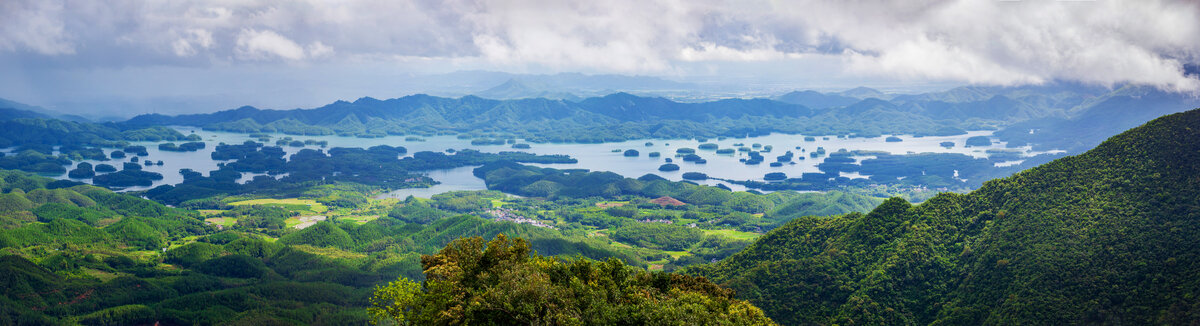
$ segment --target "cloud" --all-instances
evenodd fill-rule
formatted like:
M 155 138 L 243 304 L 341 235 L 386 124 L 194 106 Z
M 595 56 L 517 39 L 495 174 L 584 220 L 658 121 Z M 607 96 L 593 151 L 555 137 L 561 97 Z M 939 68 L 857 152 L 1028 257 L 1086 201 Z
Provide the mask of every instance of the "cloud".
M 890 75 L 905 78 L 929 78 L 1001 85 L 1037 84 L 1057 80 L 1066 80 L 1105 85 L 1124 83 L 1148 84 L 1171 90 L 1200 90 L 1200 82 L 1184 76 L 1183 65 L 1195 61 L 1200 53 L 1200 13 L 1195 3 L 1180 1 L 1107 1 L 1085 2 L 1048 1 L 1005 2 L 999 1 L 929 1 L 924 3 L 884 6 L 874 9 L 854 6 L 830 8 L 815 6 L 815 13 L 803 23 L 835 35 L 851 49 L 845 52 L 849 69 L 857 73 Z M 846 10 L 862 11 L 858 16 L 838 14 Z
M 315 42 L 311 43 L 306 47 L 310 57 L 315 58 L 319 58 L 326 57 L 330 56 L 334 54 L 334 48 L 325 45 L 319 41 Z
M 75 53 L 75 49 L 66 33 L 62 15 L 63 5 L 52 1 L 5 1 L 0 3 L 0 29 L 0 49 L 12 51 L 31 51 L 46 55 L 65 55 Z
M 177 56 L 186 57 L 195 55 L 200 51 L 212 47 L 214 43 L 212 33 L 203 29 L 188 29 L 172 43 L 172 49 Z
M 150 2 L 131 0 L 68 2 L 33 0 L 0 1 L 0 60 L 45 62 L 56 67 L 191 66 L 258 65 L 308 63 L 334 64 L 367 61 L 425 68 L 436 64 L 478 66 L 514 71 L 580 71 L 672 75 L 741 73 L 721 63 L 774 63 L 777 75 L 802 73 L 805 59 L 836 57 L 842 75 L 908 81 L 947 81 L 995 85 L 1035 84 L 1066 80 L 1103 85 L 1139 83 L 1176 91 L 1200 91 L 1196 76 L 1184 74 L 1184 66 L 1200 63 L 1200 4 L 1187 0 L 1020 1 L 954 0 L 877 1 L 859 0 L 835 1 L 617 0 L 603 1 L 499 0 L 223 1 L 190 0 Z
M 295 42 L 273 31 L 268 30 L 260 31 L 252 29 L 244 29 L 237 37 L 235 53 L 238 58 L 244 60 L 265 60 L 279 58 L 290 60 L 300 60 L 306 57 L 305 50 Z

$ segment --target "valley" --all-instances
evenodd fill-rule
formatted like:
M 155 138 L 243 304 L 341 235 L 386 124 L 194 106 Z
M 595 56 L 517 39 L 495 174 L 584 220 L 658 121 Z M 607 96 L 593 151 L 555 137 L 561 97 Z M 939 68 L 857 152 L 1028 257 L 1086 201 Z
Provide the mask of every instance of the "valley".
M 4 149 L 0 205 L 0 268 L 11 274 L 0 316 L 5 322 L 105 324 L 169 323 L 240 324 L 273 321 L 303 324 L 361 324 L 392 316 L 380 309 L 380 295 L 406 303 L 405 313 L 424 314 L 415 306 L 455 306 L 431 293 L 464 290 L 482 284 L 498 287 L 513 285 L 483 275 L 562 275 L 535 288 L 505 289 L 562 299 L 561 293 L 615 293 L 613 288 L 561 288 L 567 283 L 597 277 L 578 268 L 607 269 L 603 280 L 653 288 L 657 310 L 684 304 L 678 294 L 714 300 L 701 318 L 745 318 L 746 323 L 819 324 L 843 323 L 900 324 L 1020 322 L 1028 318 L 995 311 L 979 301 L 1021 297 L 998 285 L 1010 279 L 1041 281 L 1048 248 L 1067 248 L 1082 261 L 1094 258 L 1093 249 L 1113 247 L 1116 234 L 1102 232 L 1066 237 L 1076 225 L 1135 223 L 1128 227 L 1105 227 L 1124 236 L 1179 239 L 1156 229 L 1136 213 L 1119 208 L 1140 205 L 1120 198 L 1158 193 L 1170 225 L 1179 232 L 1191 216 L 1188 190 L 1196 110 L 1163 117 L 1108 140 L 1096 149 L 1082 154 L 1037 143 L 1004 142 L 1005 129 L 962 131 L 951 135 L 836 132 L 810 135 L 773 132 L 706 138 L 639 138 L 557 142 L 502 132 L 374 135 L 304 135 L 262 130 L 226 131 L 208 126 L 105 124 L 22 117 L 10 118 L 0 137 L 21 140 Z M 1053 282 L 1026 290 L 1079 306 L 1075 311 L 1106 309 L 1115 316 L 1148 322 L 1189 318 L 1183 302 L 1114 293 L 1113 302 L 1098 305 L 1080 300 L 1077 293 L 1054 288 Z M 1190 270 L 1192 253 L 1150 246 L 1136 255 L 1174 260 L 1126 262 L 1175 272 L 1157 281 L 1172 283 Z M 1107 271 L 1055 259 L 1059 274 L 1112 279 L 1111 273 L 1145 274 L 1139 271 Z M 1172 311 L 1113 310 L 1122 299 L 1170 303 Z M 478 265 L 497 274 L 457 274 L 434 268 L 444 261 Z M 628 309 L 637 302 L 611 298 L 608 305 L 574 308 L 570 314 L 587 314 L 590 309 Z M 430 275 L 456 275 L 464 280 L 453 289 L 430 287 Z M 1054 236 L 1036 237 L 1027 228 L 1043 224 Z M 1048 319 L 1044 311 L 1017 304 L 1009 307 Z M 515 249 L 516 257 L 489 252 L 488 245 Z M 1134 278 L 1112 286 L 1157 287 Z M 1051 217 L 1014 203 L 1025 203 L 1056 212 Z M 1080 207 L 1080 197 L 1093 195 L 1107 199 Z M 989 300 L 959 291 L 978 286 Z M 1003 240 L 1023 235 L 1033 247 Z M 1093 317 L 1061 314 L 1062 322 Z M 508 296 L 479 299 L 503 305 Z M 470 255 L 503 255 L 503 262 Z M 436 314 L 404 317 L 438 321 Z M 1159 191 L 1138 188 L 1163 182 Z M 635 322 L 642 314 L 617 314 Z M 853 113 L 869 117 L 877 108 Z M 853 110 L 854 104 L 824 110 Z M 1167 181 L 1144 181 L 1152 175 Z

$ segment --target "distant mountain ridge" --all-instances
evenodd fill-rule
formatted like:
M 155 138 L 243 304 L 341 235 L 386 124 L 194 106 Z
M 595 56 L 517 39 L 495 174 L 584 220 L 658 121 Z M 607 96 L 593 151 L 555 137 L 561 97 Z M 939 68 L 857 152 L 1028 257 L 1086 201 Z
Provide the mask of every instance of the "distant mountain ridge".
M 818 135 L 854 135 L 872 137 L 887 134 L 950 135 L 969 130 L 1004 129 L 996 135 L 1014 146 L 1034 143 L 1041 149 L 1063 149 L 1077 153 L 1120 131 L 1165 114 L 1200 105 L 1195 98 L 1130 86 L 1113 91 L 1095 87 L 1060 85 L 1013 87 L 966 86 L 945 91 L 911 95 L 887 94 L 865 87 L 834 93 L 801 91 L 785 94 L 774 99 L 729 99 L 697 103 L 688 103 L 621 92 L 596 97 L 578 98 L 572 93 L 557 93 L 527 80 L 509 79 L 506 83 L 488 90 L 495 99 L 472 96 L 449 98 L 421 94 L 383 100 L 366 97 L 351 102 L 339 101 L 315 109 L 268 110 L 246 107 L 212 113 L 172 116 L 143 114 L 123 123 L 134 125 L 186 125 L 233 132 L 279 132 L 298 135 L 332 135 L 379 137 L 386 135 L 464 133 L 487 137 L 503 134 L 539 142 L 600 142 L 647 138 L 687 138 L 738 137 L 776 132 Z M 1086 126 L 1091 130 L 1076 136 L 1069 136 Z M 1125 104 L 1106 108 L 1122 98 Z
M 560 73 L 549 75 L 509 75 L 507 80 L 493 87 L 470 94 L 483 98 L 499 100 L 541 98 L 577 101 L 585 98 L 598 97 L 620 92 L 653 93 L 663 91 L 674 91 L 696 89 L 696 85 L 689 83 L 677 82 L 649 76 L 601 75 L 591 75 L 576 73 Z
M 70 115 L 52 111 L 41 107 L 22 103 L 0 98 L 0 120 L 5 120 L 25 118 L 57 119 L 78 122 L 89 122 L 89 120 L 77 115 Z
M 942 119 L 908 107 L 901 107 L 873 97 L 841 108 L 833 107 L 815 109 L 802 105 L 767 99 L 730 99 L 698 103 L 681 103 L 658 97 L 644 97 L 622 92 L 602 96 L 573 101 L 538 98 L 507 100 L 494 100 L 473 96 L 454 98 L 419 95 L 383 100 L 366 97 L 353 102 L 339 101 L 316 109 L 264 110 L 248 107 L 212 113 L 174 116 L 141 115 L 124 123 L 134 125 L 183 125 L 200 126 L 208 129 L 241 132 L 280 132 L 303 135 L 337 134 L 350 136 L 375 137 L 391 134 L 432 134 L 448 132 L 467 133 L 507 132 L 534 141 L 567 141 L 582 142 L 613 141 L 640 138 L 683 138 L 759 135 L 772 132 L 876 136 L 887 133 L 928 135 L 962 133 L 961 122 Z

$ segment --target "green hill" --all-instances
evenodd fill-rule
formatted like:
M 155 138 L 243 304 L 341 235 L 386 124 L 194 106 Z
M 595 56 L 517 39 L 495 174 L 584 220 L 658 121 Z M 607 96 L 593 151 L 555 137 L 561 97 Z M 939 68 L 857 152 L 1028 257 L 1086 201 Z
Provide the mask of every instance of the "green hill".
M 689 269 L 684 273 L 705 276 L 730 287 L 782 324 L 1069 324 L 1181 324 L 1200 319 L 1200 249 L 1195 240 L 1200 231 L 1200 123 L 1200 109 L 1159 118 L 1113 137 L 1085 154 L 1063 158 L 1005 179 L 991 181 L 970 194 L 941 194 L 916 207 L 898 198 L 890 199 L 868 214 L 798 218 L 767 234 L 746 249 L 722 261 Z

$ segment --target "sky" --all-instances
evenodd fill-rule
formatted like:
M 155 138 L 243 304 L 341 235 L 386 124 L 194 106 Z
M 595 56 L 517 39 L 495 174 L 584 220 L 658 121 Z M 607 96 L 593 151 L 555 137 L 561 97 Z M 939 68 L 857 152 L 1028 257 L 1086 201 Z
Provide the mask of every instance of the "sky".
M 607 0 L 603 1 L 377 0 L 214 0 L 138 1 L 116 0 L 0 0 L 0 97 L 71 113 L 126 116 L 151 112 L 172 113 L 221 110 L 246 105 L 273 108 L 313 107 L 336 100 L 367 96 L 390 98 L 421 92 L 455 94 L 444 80 L 432 82 L 429 76 L 462 71 L 494 71 L 521 74 L 583 73 L 652 76 L 678 81 L 707 83 L 721 89 L 759 94 L 790 89 L 832 90 L 863 86 L 902 90 L 969 85 L 1035 85 L 1063 81 L 1104 86 L 1143 84 L 1170 91 L 1197 93 L 1200 82 L 1188 67 L 1200 62 L 1200 0 L 1003 1 L 989 0 L 831 1 Z

